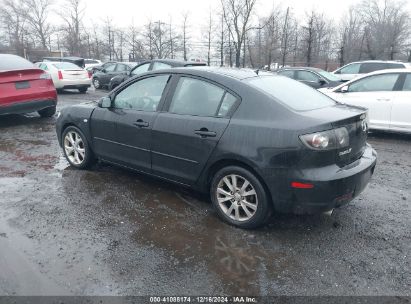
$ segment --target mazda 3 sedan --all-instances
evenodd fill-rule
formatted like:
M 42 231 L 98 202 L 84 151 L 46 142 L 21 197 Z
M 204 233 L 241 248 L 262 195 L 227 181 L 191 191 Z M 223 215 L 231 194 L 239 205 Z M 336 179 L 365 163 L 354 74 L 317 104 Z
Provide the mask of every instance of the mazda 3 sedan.
M 200 191 L 208 192 L 219 216 L 228 223 L 243 228 L 255 228 L 264 224 L 272 212 L 312 213 L 329 211 L 348 203 L 361 193 L 369 182 L 376 165 L 376 153 L 367 142 L 367 114 L 366 109 L 340 104 L 325 95 L 297 81 L 278 75 L 257 75 L 253 72 L 220 68 L 177 68 L 146 73 L 128 80 L 98 102 L 90 102 L 62 109 L 57 122 L 57 135 L 68 162 L 74 167 L 81 169 L 88 167 L 97 160 L 117 165 L 193 188 Z

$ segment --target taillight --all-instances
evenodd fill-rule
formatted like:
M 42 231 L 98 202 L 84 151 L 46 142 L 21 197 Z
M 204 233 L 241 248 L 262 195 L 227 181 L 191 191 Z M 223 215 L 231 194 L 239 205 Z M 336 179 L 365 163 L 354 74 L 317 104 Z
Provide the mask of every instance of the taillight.
M 92 72 L 91 71 L 87 71 L 88 75 L 88 78 L 92 78 Z
M 39 78 L 40 79 L 51 79 L 51 77 L 49 73 L 44 73 L 40 75 Z
M 348 130 L 344 127 L 340 128 L 326 131 L 309 134 L 304 135 L 300 136 L 301 141 L 309 148 L 315 150 L 329 150 L 343 148 L 349 146 L 349 135 Z
M 58 79 L 61 80 L 63 79 L 63 76 L 61 70 L 59 70 L 58 73 Z

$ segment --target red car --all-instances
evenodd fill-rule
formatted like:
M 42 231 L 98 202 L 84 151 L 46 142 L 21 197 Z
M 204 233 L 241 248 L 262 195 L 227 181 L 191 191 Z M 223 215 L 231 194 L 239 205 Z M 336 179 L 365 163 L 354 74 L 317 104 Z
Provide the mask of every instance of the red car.
M 57 98 L 57 94 L 50 75 L 42 70 L 36 67 L 30 62 L 25 59 L 18 56 L 6 54 L 0 54 L 0 115 L 5 114 L 20 114 L 33 112 L 37 111 L 41 117 L 50 117 L 54 115 L 56 111 Z

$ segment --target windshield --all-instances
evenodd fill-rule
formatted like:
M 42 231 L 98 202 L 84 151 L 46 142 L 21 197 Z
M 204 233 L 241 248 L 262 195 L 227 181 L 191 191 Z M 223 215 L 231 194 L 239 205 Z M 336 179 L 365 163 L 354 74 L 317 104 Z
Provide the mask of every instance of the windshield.
M 53 63 L 53 64 L 57 69 L 64 70 L 78 70 L 82 69 L 78 66 L 72 63 L 66 62 L 62 62 L 58 63 Z
M 286 77 L 280 76 L 262 76 L 258 77 L 249 78 L 245 81 L 258 89 L 272 96 L 285 105 L 297 111 L 303 111 L 312 110 L 334 105 L 337 103 L 330 98 L 314 89 L 304 84 Z
M 331 81 L 340 81 L 342 80 L 333 74 L 326 71 L 320 70 L 321 71 L 317 71 L 320 75 L 327 79 Z

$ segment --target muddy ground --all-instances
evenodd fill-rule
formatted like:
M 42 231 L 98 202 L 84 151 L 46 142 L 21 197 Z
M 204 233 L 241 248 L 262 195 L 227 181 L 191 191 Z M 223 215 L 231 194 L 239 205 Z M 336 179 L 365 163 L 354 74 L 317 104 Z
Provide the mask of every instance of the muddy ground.
M 55 118 L 45 119 L 33 115 L 0 117 L 0 295 L 270 295 L 410 295 L 411 285 L 410 257 L 411 237 L 411 137 L 388 134 L 372 134 L 369 141 L 379 153 L 379 162 L 372 182 L 363 194 L 347 206 L 334 212 L 332 216 L 304 216 L 274 215 L 267 227 L 254 231 L 245 231 L 228 226 L 219 220 L 206 197 L 176 186 L 107 165 L 98 164 L 90 171 L 73 170 L 64 159 L 58 145 L 54 128 Z M 106 93 L 91 90 L 88 94 L 66 93 L 59 96 L 59 108 L 86 100 L 95 100 Z

